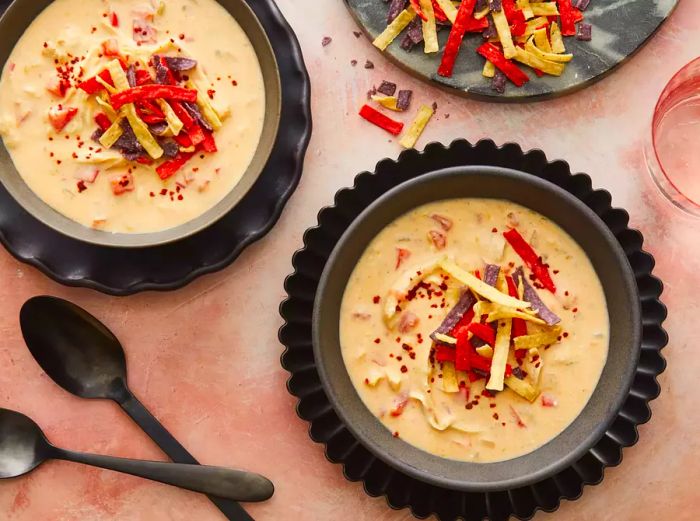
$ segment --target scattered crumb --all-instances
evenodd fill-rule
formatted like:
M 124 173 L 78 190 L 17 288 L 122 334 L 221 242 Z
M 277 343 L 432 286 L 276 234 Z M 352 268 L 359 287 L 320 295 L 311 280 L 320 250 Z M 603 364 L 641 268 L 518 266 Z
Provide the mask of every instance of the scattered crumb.
M 351 65 L 351 66 L 355 67 L 357 64 L 358 63 L 357 60 L 354 59 L 350 61 Z
M 437 111 L 438 107 L 438 106 L 437 102 L 433 102 L 432 106 L 433 110 L 433 111 Z
M 360 38 L 362 33 L 359 31 L 353 31 L 354 36 L 359 39 Z
M 449 113 L 445 113 L 444 116 L 445 119 L 449 119 L 450 118 L 450 114 Z
M 332 38 L 328 36 L 324 36 L 322 40 L 322 46 L 325 47 L 329 45 L 332 41 Z
M 364 66 L 365 69 L 374 69 L 374 64 L 372 61 L 368 60 L 367 60 Z

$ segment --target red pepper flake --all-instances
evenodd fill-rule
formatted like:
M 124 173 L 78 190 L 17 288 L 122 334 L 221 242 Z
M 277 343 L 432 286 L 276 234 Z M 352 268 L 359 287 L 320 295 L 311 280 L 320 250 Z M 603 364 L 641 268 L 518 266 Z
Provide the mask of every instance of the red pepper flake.
M 179 195 L 178 196 L 178 200 L 181 201 L 183 200 L 183 195 L 181 194 Z
M 577 313 L 578 312 L 578 308 L 576 307 L 575 306 L 572 310 L 573 313 Z
M 491 229 L 492 233 L 497 233 L 498 231 L 499 230 L 495 227 Z
M 378 304 L 379 303 L 381 299 L 380 300 L 380 296 L 374 296 L 373 298 L 373 302 L 374 304 Z
M 406 365 L 402 365 L 400 369 L 402 373 L 406 373 L 408 370 L 408 369 Z
M 180 33 L 182 34 L 178 34 L 180 35 L 178 36 L 180 40 L 184 40 L 185 39 L 185 35 L 184 33 Z
M 402 359 L 403 359 L 401 355 L 397 355 L 399 356 L 396 356 L 396 360 L 398 361 L 402 361 Z
M 367 378 L 365 378 L 364 381 L 365 384 L 368 385 L 370 384 L 369 379 Z
M 490 403 L 489 406 L 490 408 L 494 408 L 498 405 L 495 403 Z
M 569 336 L 569 333 L 567 332 L 565 332 L 561 335 L 565 338 Z
M 154 192 L 150 192 L 150 197 L 155 197 L 155 193 Z
M 73 159 L 78 159 L 78 154 L 75 152 L 73 152 L 72 155 Z
M 77 188 L 79 193 L 81 193 L 86 190 L 87 190 L 87 186 L 86 186 L 84 181 L 82 180 L 81 180 L 77 182 Z
M 379 338 L 375 338 L 374 341 L 375 344 L 379 344 L 381 341 L 381 339 Z
M 399 433 L 400 432 L 396 431 L 391 435 L 395 438 L 398 438 L 399 437 Z
M 498 413 L 494 413 L 493 416 L 494 419 L 497 420 L 499 419 L 499 417 Z
M 208 89 L 210 90 L 207 90 L 207 95 L 208 93 L 209 98 L 213 100 L 215 95 L 216 91 L 212 89 Z

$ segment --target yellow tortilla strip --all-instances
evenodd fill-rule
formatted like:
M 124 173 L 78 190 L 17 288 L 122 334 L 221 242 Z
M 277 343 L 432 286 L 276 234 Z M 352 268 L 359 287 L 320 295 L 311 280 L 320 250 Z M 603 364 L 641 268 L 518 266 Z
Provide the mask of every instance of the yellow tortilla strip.
M 476 348 L 476 351 L 480 356 L 491 359 L 493 357 L 494 351 L 492 347 L 488 345 L 485 345 L 480 347 Z
M 482 74 L 485 77 L 489 78 L 493 78 L 495 75 L 496 69 L 493 63 L 487 60 L 483 67 Z
M 450 0 L 436 0 L 436 2 L 442 10 L 450 22 L 454 24 L 457 16 L 458 10 Z
M 559 27 L 557 23 L 553 22 L 550 27 L 550 35 L 552 52 L 560 54 L 561 53 L 565 53 L 566 49 L 564 44 L 562 35 Z
M 524 320 L 537 324 L 543 325 L 546 323 L 533 314 L 519 311 L 512 307 L 483 301 L 475 303 L 475 312 L 476 316 L 487 315 L 488 323 L 501 318 L 521 318 Z
M 510 345 L 511 331 L 512 322 L 509 318 L 499 320 L 493 352 L 491 367 L 491 372 L 489 380 L 485 387 L 489 390 L 502 391 L 504 387 L 504 377 Z
M 539 58 L 546 61 L 560 63 L 565 63 L 570 62 L 573 58 L 573 54 L 558 54 L 545 52 L 545 51 L 540 49 L 535 45 L 534 40 L 535 37 L 533 37 L 525 44 L 525 50 L 533 54 Z
M 442 269 L 462 283 L 466 285 L 472 290 L 491 302 L 510 308 L 528 308 L 531 304 L 525 301 L 516 299 L 506 294 L 502 293 L 495 288 L 485 283 L 467 271 L 461 268 L 453 262 L 445 259 L 438 264 Z
M 441 342 L 446 343 L 444 344 L 456 345 L 456 340 L 455 338 L 445 334 L 439 333 L 435 333 L 434 337 Z
M 530 2 L 529 6 L 535 16 L 555 16 L 559 15 L 559 13 L 556 2 Z
M 99 143 L 106 149 L 111 148 L 122 135 L 123 131 L 121 127 L 121 122 L 123 119 L 123 117 L 118 117 L 99 139 Z
M 382 106 L 390 110 L 394 111 L 401 112 L 397 105 L 397 97 L 393 96 L 377 95 L 372 95 L 372 100 L 376 102 Z
M 519 395 L 531 402 L 536 400 L 540 393 L 539 389 L 538 389 L 525 380 L 521 380 L 514 376 L 511 376 L 504 379 L 504 384 Z
M 521 9 L 526 20 L 533 18 L 535 16 L 531 7 L 529 0 L 517 0 L 516 4 L 519 9 Z
M 419 110 L 415 119 L 411 124 L 409 128 L 400 139 L 399 144 L 405 148 L 413 148 L 433 115 L 434 111 L 432 107 L 424 104 Z
M 560 327 L 556 327 L 549 331 L 522 336 L 521 336 L 514 339 L 515 349 L 527 349 L 544 347 L 558 342 L 562 331 Z
M 516 46 L 514 60 L 539 70 L 547 74 L 555 76 L 560 76 L 563 72 L 565 68 L 564 64 L 552 62 L 540 58 L 536 55 L 530 52 L 517 47 Z
M 480 11 L 474 13 L 473 15 L 474 19 L 479 20 L 484 18 L 490 13 L 490 9 L 487 4 L 485 8 Z
M 454 393 L 459 392 L 459 387 L 456 370 L 454 364 L 451 362 L 442 362 L 442 376 L 441 383 L 443 392 Z
M 422 27 L 424 43 L 424 54 L 435 53 L 439 51 L 439 46 L 436 22 L 433 5 L 431 0 L 420 0 L 420 7 L 427 20 L 422 20 Z
M 510 31 L 510 27 L 506 18 L 503 10 L 491 12 L 498 35 L 500 41 L 503 48 L 503 53 L 506 59 L 512 59 L 516 54 L 516 48 L 513 42 L 512 36 Z
M 552 51 L 551 47 L 547 33 L 547 30 L 543 28 L 544 29 L 538 29 L 534 34 L 534 43 L 537 48 L 545 53 L 551 53 Z M 556 61 L 555 59 L 551 61 Z
M 373 45 L 381 50 L 385 50 L 393 41 L 417 15 L 413 9 L 409 8 L 401 12 L 385 29 L 382 33 L 377 36 L 373 42 Z

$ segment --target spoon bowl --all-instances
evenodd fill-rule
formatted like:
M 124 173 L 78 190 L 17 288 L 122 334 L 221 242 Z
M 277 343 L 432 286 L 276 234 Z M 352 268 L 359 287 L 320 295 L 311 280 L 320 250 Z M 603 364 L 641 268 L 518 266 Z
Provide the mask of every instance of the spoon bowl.
M 32 354 L 44 371 L 58 384 L 71 393 L 84 398 L 103 398 L 117 400 L 121 399 L 125 393 L 126 363 L 124 352 L 120 343 L 114 334 L 97 319 L 81 308 L 72 303 L 55 297 L 41 296 L 29 299 L 23 306 L 20 312 L 20 325 L 27 345 Z
M 5 409 L 0 409 L 0 479 L 14 478 L 29 473 L 41 464 L 49 455 L 49 445 L 38 425 L 28 417 L 20 413 Z

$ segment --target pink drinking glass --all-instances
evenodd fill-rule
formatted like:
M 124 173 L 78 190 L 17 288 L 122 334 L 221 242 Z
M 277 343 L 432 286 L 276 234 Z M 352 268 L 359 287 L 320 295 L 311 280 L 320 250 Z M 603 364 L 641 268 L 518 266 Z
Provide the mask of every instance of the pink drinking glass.
M 675 74 L 661 94 L 654 111 L 650 138 L 645 147 L 645 157 L 648 168 L 657 186 L 673 205 L 690 214 L 700 217 L 700 57 L 688 64 Z

